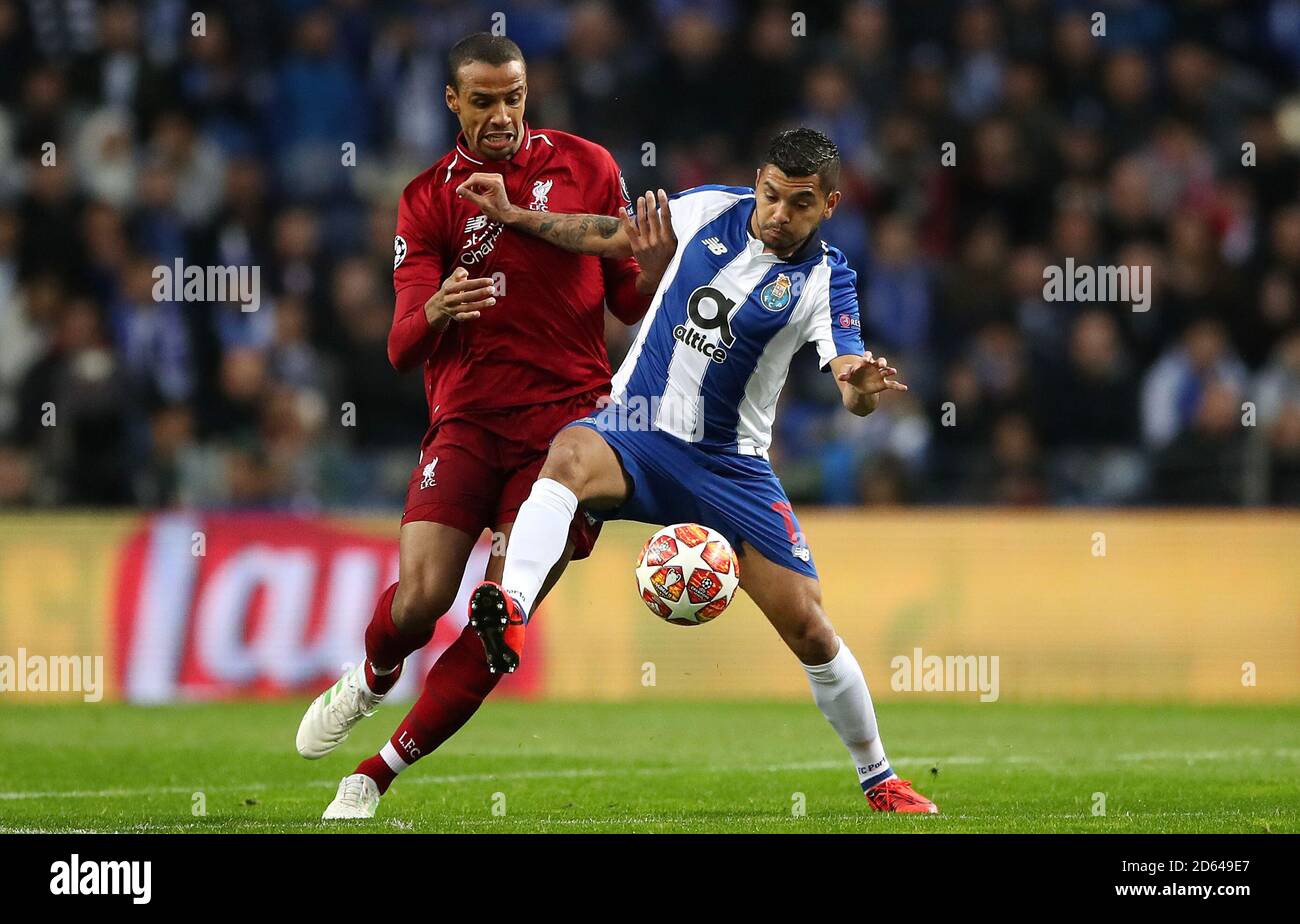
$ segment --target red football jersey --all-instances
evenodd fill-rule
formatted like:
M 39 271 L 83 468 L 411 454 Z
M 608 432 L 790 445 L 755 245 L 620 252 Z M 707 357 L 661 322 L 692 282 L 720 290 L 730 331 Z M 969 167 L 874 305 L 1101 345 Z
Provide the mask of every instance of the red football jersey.
M 624 323 L 636 323 L 651 301 L 634 290 L 639 268 L 634 259 L 608 260 L 566 252 L 537 238 L 489 221 L 474 204 L 455 195 L 455 188 L 473 172 L 501 173 L 511 202 L 526 208 L 562 213 L 618 214 L 628 202 L 618 166 L 605 148 L 566 132 L 531 129 L 524 123 L 525 142 L 508 162 L 483 161 L 470 155 L 462 134 L 451 152 L 408 184 L 400 200 L 395 242 L 394 277 L 397 305 L 388 345 L 389 358 L 399 371 L 423 362 L 431 426 L 449 418 L 558 401 L 587 392 L 608 390 L 611 373 L 604 340 L 604 304 Z M 458 265 L 466 268 L 470 278 L 491 277 L 497 279 L 497 302 L 476 320 L 451 323 L 437 334 L 430 329 L 422 306 Z

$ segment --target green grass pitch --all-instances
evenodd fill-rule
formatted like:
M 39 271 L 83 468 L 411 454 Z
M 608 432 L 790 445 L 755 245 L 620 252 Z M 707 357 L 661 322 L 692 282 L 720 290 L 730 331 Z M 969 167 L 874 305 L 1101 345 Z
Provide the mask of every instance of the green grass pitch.
M 629 704 L 489 703 L 449 744 L 408 771 L 394 785 L 373 822 L 322 825 L 318 819 L 341 777 L 384 741 L 404 712 L 391 705 L 357 727 L 343 749 L 314 763 L 298 758 L 292 741 L 306 699 L 301 702 L 186 705 L 148 708 L 117 705 L 0 704 L 0 834 L 34 831 L 179 832 L 312 832 L 324 830 L 409 832 L 1300 832 L 1300 705 L 1253 707 L 887 703 L 878 710 L 894 767 L 941 806 L 939 817 L 891 816 L 869 812 L 838 739 L 811 703 L 638 702 Z M 1094 793 L 1104 793 L 1105 815 L 1093 815 Z M 199 792 L 207 814 L 194 814 Z

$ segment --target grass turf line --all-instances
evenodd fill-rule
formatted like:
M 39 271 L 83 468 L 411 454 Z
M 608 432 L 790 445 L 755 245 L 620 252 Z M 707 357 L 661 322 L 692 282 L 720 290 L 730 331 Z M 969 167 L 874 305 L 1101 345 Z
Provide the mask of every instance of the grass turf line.
M 373 821 L 324 825 L 318 820 L 340 778 L 383 742 L 405 711 L 395 704 L 360 724 L 339 752 L 314 763 L 298 758 L 292 742 L 305 701 L 140 707 L 102 704 L 0 704 L 0 831 L 249 832 L 853 832 L 1300 832 L 1300 706 L 1084 705 L 885 702 L 879 709 L 885 741 L 895 768 L 942 807 L 939 817 L 888 816 L 868 811 L 843 748 L 815 707 L 803 703 L 640 702 L 621 704 L 490 702 L 453 740 L 399 778 Z M 1106 794 L 1106 815 L 1091 814 L 1097 792 Z M 207 815 L 195 816 L 193 793 L 204 793 Z M 792 812 L 802 792 L 806 815 Z

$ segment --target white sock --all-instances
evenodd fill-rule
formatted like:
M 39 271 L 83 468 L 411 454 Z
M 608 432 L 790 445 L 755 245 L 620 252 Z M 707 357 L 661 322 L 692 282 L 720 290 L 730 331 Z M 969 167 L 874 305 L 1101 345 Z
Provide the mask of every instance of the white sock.
M 561 483 L 544 477 L 535 482 L 529 496 L 518 512 L 509 540 L 502 579 L 502 588 L 517 599 L 526 613 L 531 615 L 533 604 L 551 570 L 563 555 L 570 526 L 578 506 L 577 496 Z
M 837 637 L 840 649 L 832 660 L 822 665 L 802 665 L 808 676 L 814 700 L 852 755 L 863 791 L 894 775 L 881 743 L 871 697 L 861 668 L 845 642 Z

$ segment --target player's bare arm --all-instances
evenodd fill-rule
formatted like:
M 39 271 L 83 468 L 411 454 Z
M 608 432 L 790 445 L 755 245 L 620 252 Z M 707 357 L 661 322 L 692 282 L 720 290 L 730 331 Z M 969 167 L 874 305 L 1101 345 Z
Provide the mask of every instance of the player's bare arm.
M 619 217 L 591 214 L 556 214 L 525 209 L 510 203 L 502 178 L 496 173 L 475 173 L 458 186 L 456 193 L 478 206 L 485 216 L 515 230 L 534 235 L 567 251 L 609 258 L 635 257 L 642 269 L 636 284 L 640 294 L 650 294 L 656 289 L 676 250 L 676 237 L 672 230 L 669 197 L 663 189 L 638 196 L 635 221 L 625 214 Z
M 831 359 L 830 366 L 841 392 L 844 408 L 858 416 L 865 416 L 873 412 L 878 406 L 881 394 L 887 391 L 908 391 L 908 386 L 896 380 L 897 370 L 889 365 L 885 357 L 874 357 L 870 350 L 861 356 L 845 355 Z
M 425 304 L 424 309 L 430 328 L 436 330 L 444 329 L 450 322 L 463 322 L 480 318 L 481 312 L 496 304 L 496 291 L 494 279 L 488 278 L 470 279 L 467 269 L 459 267 L 449 275 L 440 288 Z
M 537 216 L 535 221 L 524 217 L 506 221 L 507 226 L 533 234 L 566 250 L 612 258 L 619 258 L 631 255 L 631 246 L 625 231 L 625 219 L 591 214 L 555 215 L 544 213 L 532 213 Z M 521 216 L 525 216 L 525 210 L 515 208 L 514 212 Z
M 485 216 L 510 228 L 537 236 L 565 250 L 609 258 L 621 258 L 632 255 L 632 249 L 621 218 L 590 214 L 571 214 L 561 215 L 524 209 L 510 203 L 502 177 L 494 173 L 474 173 L 457 187 L 456 194 L 478 206 Z
M 456 188 L 457 195 L 474 203 L 485 216 L 510 228 L 537 236 L 565 250 L 608 258 L 623 258 L 631 255 L 633 251 L 625 229 L 625 221 L 616 217 L 590 214 L 555 214 L 524 209 L 510 203 L 501 175 L 492 173 L 474 173 Z

